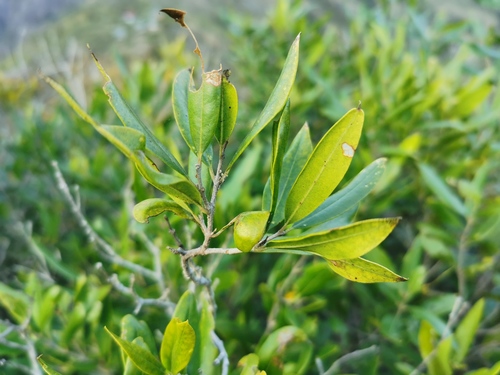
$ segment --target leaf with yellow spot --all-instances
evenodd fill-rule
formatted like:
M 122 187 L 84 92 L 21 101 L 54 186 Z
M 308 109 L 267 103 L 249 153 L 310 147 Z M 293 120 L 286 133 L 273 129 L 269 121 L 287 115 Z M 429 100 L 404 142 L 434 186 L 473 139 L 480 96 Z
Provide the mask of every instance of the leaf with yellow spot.
M 398 275 L 381 265 L 362 258 L 353 258 L 355 259 L 328 260 L 328 263 L 332 270 L 341 276 L 349 280 L 362 283 L 394 282 L 400 282 L 407 281 L 408 279 Z

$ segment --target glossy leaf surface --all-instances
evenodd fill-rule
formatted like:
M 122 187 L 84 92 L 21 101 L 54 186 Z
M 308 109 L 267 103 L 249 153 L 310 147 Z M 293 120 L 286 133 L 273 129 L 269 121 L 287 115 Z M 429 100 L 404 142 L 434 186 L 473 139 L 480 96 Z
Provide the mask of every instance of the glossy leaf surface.
M 188 107 L 188 92 L 191 81 L 191 72 L 187 69 L 180 72 L 174 79 L 172 94 L 172 106 L 175 120 L 181 135 L 188 146 L 194 151 L 194 146 L 191 134 Z
M 165 375 L 165 370 L 160 362 L 149 350 L 142 347 L 138 345 L 124 340 L 117 336 L 105 327 L 106 332 L 110 335 L 113 339 L 125 352 L 138 369 L 149 375 Z
M 352 258 L 354 259 L 330 260 L 327 262 L 332 270 L 341 276 L 349 280 L 362 283 L 394 282 L 398 282 L 407 281 L 407 279 L 394 273 L 385 267 L 373 262 L 360 258 Z
M 296 74 L 298 63 L 299 53 L 300 33 L 293 43 L 290 49 L 280 76 L 264 108 L 248 134 L 243 140 L 229 164 L 226 171 L 229 171 L 237 160 L 252 141 L 283 109 L 288 99 Z
M 382 176 L 385 169 L 386 158 L 381 158 L 376 160 L 364 169 L 346 186 L 341 190 L 327 198 L 318 208 L 306 217 L 298 222 L 294 223 L 293 227 L 298 228 L 304 228 L 318 225 L 328 221 L 342 214 L 358 204 L 362 199 L 368 195 L 375 186 Z
M 351 162 L 358 144 L 361 133 L 364 117 L 363 111 L 359 109 L 352 109 L 337 122 L 323 137 L 313 151 L 305 166 L 300 173 L 291 190 L 285 206 L 285 220 L 289 223 L 293 223 L 303 218 L 312 212 L 328 197 L 343 178 Z
M 160 351 L 160 358 L 163 365 L 170 373 L 176 374 L 186 367 L 190 359 L 194 349 L 196 339 L 194 330 L 187 321 L 182 322 L 179 318 L 174 317 L 167 326 L 165 330 Z
M 274 123 L 272 135 L 272 154 L 270 178 L 270 188 L 271 196 L 270 211 L 274 212 L 277 204 L 280 188 L 280 178 L 283 165 L 283 160 L 287 145 L 290 127 L 290 101 L 288 101 L 283 111 L 279 121 Z
M 191 137 L 193 142 L 194 150 L 200 160 L 203 153 L 212 141 L 220 121 L 220 115 L 222 92 L 222 70 L 213 70 L 202 74 L 202 83 L 199 89 L 195 91 L 189 89 L 188 94 L 188 102 L 189 122 Z
M 222 92 L 221 109 L 220 124 L 215 135 L 220 144 L 222 144 L 228 140 L 234 129 L 236 122 L 238 111 L 238 95 L 235 86 L 229 82 L 224 74 L 222 77 Z
M 135 205 L 133 209 L 133 215 L 136 220 L 141 223 L 149 223 L 149 218 L 157 216 L 167 211 L 172 212 L 178 216 L 189 219 L 190 215 L 178 204 L 172 201 L 167 199 L 156 198 L 152 198 L 143 201 Z
M 106 82 L 103 87 L 103 90 L 109 98 L 109 102 L 111 106 L 124 125 L 142 132 L 146 137 L 146 148 L 156 155 L 169 167 L 183 175 L 186 175 L 186 172 L 172 154 L 159 140 L 152 132 L 139 118 L 128 104 L 123 98 L 109 76 L 95 56 L 92 54 L 95 62 Z
M 351 259 L 360 257 L 379 245 L 392 231 L 400 219 L 398 218 L 389 218 L 385 219 L 373 219 L 362 221 L 343 227 L 333 229 L 329 231 L 321 232 L 308 235 L 281 239 L 271 241 L 266 244 L 264 251 L 268 252 L 268 249 L 285 249 L 298 250 L 304 252 L 309 252 L 323 257 L 329 260 Z

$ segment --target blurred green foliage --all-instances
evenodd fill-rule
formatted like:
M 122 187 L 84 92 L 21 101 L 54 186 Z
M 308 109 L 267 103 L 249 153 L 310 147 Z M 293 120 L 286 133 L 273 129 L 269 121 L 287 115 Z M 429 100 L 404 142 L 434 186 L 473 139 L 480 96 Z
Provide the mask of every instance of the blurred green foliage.
M 199 262 L 216 282 L 215 296 L 219 308 L 214 325 L 229 355 L 232 373 L 237 374 L 258 356 L 258 368 L 270 374 L 348 373 L 371 374 L 416 374 L 415 369 L 431 354 L 421 372 L 432 374 L 498 374 L 500 298 L 500 173 L 500 95 L 498 90 L 500 35 L 477 22 L 456 21 L 414 6 L 382 2 L 375 8 L 341 6 L 345 18 L 307 2 L 280 0 L 273 12 L 259 20 L 225 11 L 219 16 L 234 47 L 228 61 L 241 94 L 236 138 L 242 139 L 273 87 L 291 41 L 302 31 L 301 56 L 296 83 L 291 97 L 293 134 L 308 120 L 313 136 L 321 134 L 360 99 L 366 114 L 364 134 L 345 183 L 374 159 L 385 155 L 389 160 L 385 175 L 357 212 L 357 219 L 381 216 L 404 216 L 392 236 L 368 257 L 411 279 L 404 285 L 363 285 L 347 282 L 333 274 L 325 262 L 288 255 L 213 256 Z M 35 79 L 15 80 L 0 74 L 0 109 L 3 116 L 0 143 L 0 357 L 7 360 L 2 369 L 6 374 L 35 373 L 30 348 L 61 373 L 120 373 L 121 356 L 102 326 L 118 333 L 121 316 L 134 312 L 137 300 L 110 286 L 111 273 L 128 286 L 131 272 L 102 258 L 78 224 L 57 187 L 50 161 L 57 160 L 67 181 L 79 187 L 73 191 L 93 229 L 125 259 L 154 268 L 146 237 L 159 248 L 170 300 L 178 302 L 188 287 L 177 258 L 164 247 L 175 245 L 164 222 L 158 219 L 145 226 L 132 220 L 132 203 L 154 196 L 154 189 L 144 184 L 121 155 L 75 117 L 60 98 Z M 182 36 L 160 47 L 147 58 L 116 55 L 110 66 L 119 69 L 121 91 L 159 138 L 174 148 L 182 139 L 174 126 L 170 95 L 174 74 L 194 61 Z M 224 187 L 227 210 L 216 219 L 219 227 L 239 212 L 261 209 L 256 193 L 262 191 L 269 172 L 261 168 L 271 156 L 271 130 L 266 130 L 236 165 Z M 102 123 L 118 123 L 97 83 L 81 78 L 91 70 L 85 65 L 71 84 L 74 96 L 87 98 L 87 111 Z M 143 306 L 137 317 L 147 322 L 153 332 L 163 332 L 171 317 L 161 307 Z M 157 298 L 163 293 L 154 281 L 136 275 L 133 291 L 144 298 Z M 197 240 L 198 234 L 184 233 L 181 220 L 172 223 L 183 240 Z M 201 289 L 194 291 L 200 304 L 205 300 Z M 358 356 L 339 358 L 348 353 Z

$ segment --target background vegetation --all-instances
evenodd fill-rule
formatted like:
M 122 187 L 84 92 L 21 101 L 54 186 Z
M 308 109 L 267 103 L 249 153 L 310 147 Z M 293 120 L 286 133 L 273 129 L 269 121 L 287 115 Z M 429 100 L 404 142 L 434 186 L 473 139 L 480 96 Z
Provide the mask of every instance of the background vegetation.
M 500 374 L 500 179 L 500 91 L 500 35 L 489 15 L 499 11 L 497 2 L 485 1 L 464 5 L 463 12 L 425 7 L 417 2 L 374 2 L 369 6 L 281 0 L 271 9 L 236 9 L 220 2 L 221 12 L 188 6 L 191 27 L 197 32 L 210 69 L 221 62 L 232 70 L 231 79 L 240 93 L 240 109 L 235 137 L 242 139 L 270 93 L 295 35 L 302 31 L 300 66 L 291 98 L 292 134 L 308 121 L 315 142 L 343 113 L 361 100 L 366 116 L 364 133 L 346 181 L 379 156 L 390 158 L 383 179 L 358 210 L 357 219 L 390 216 L 405 218 L 390 237 L 369 256 L 411 280 L 403 284 L 366 285 L 350 283 L 333 274 L 324 262 L 292 256 L 264 255 L 212 256 L 198 262 L 215 282 L 215 298 L 219 307 L 214 329 L 225 345 L 232 374 L 240 373 L 236 363 L 249 352 L 260 355 L 260 368 L 270 374 L 419 374 Z M 42 373 L 34 360 L 39 354 L 62 374 L 121 374 L 121 356 L 102 326 L 118 332 L 122 315 L 135 314 L 154 330 L 163 332 L 175 304 L 188 288 L 201 302 L 204 292 L 185 281 L 178 259 L 165 248 L 176 244 L 161 218 L 143 226 L 132 219 L 132 204 L 155 194 L 140 178 L 123 156 L 72 113 L 63 100 L 36 78 L 36 66 L 63 83 L 100 123 L 117 123 L 102 91 L 100 78 L 84 48 L 88 41 L 131 104 L 161 139 L 173 146 L 181 141 L 175 128 L 170 101 L 172 80 L 179 70 L 195 64 L 191 43 L 183 32 L 156 12 L 169 4 L 138 5 L 135 12 L 120 2 L 110 2 L 109 6 L 90 3 L 49 25 L 1 63 L 0 84 L 0 356 L 4 374 Z M 226 217 L 261 207 L 259 195 L 267 179 L 270 151 L 270 128 L 238 163 L 224 187 Z M 81 213 L 93 230 L 85 231 L 61 189 L 63 184 L 52 161 L 56 161 Z M 154 270 L 160 259 L 163 282 L 148 278 L 115 261 L 120 258 Z M 179 234 L 188 238 L 181 221 L 173 222 Z M 106 254 L 104 242 L 114 250 L 114 258 Z M 149 304 L 144 299 L 160 299 L 161 303 Z

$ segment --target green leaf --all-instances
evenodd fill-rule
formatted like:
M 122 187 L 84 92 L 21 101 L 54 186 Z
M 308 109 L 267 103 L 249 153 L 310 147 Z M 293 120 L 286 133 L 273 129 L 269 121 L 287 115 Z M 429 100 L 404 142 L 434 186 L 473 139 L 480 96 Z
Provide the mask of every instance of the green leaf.
M 152 199 L 147 199 L 135 205 L 133 209 L 133 215 L 136 220 L 141 223 L 149 223 L 149 218 L 157 216 L 167 211 L 172 212 L 178 216 L 183 218 L 190 219 L 191 217 L 180 205 L 172 201 L 167 199 L 155 198 L 150 198 Z
M 283 162 L 288 140 L 290 125 L 290 102 L 288 99 L 279 121 L 274 123 L 273 127 L 272 144 L 273 148 L 271 164 L 270 181 L 271 200 L 270 207 L 271 213 L 274 212 L 278 201 L 280 184 L 280 179 Z
M 220 115 L 222 92 L 222 70 L 213 70 L 202 74 L 202 83 L 199 89 L 195 91 L 188 89 L 188 106 L 190 131 L 195 152 L 200 161 L 203 153 L 212 142 L 216 130 L 220 122 Z
M 131 342 L 138 337 L 141 337 L 147 345 L 151 353 L 155 355 L 158 353 L 155 340 L 153 335 L 149 327 L 145 321 L 139 320 L 134 316 L 130 314 L 124 315 L 121 320 L 121 332 L 120 337 L 125 340 Z
M 146 136 L 146 148 L 156 155 L 169 167 L 178 172 L 182 175 L 186 176 L 186 172 L 172 154 L 156 137 L 152 132 L 139 118 L 126 102 L 121 95 L 111 79 L 93 53 L 91 54 L 97 67 L 106 81 L 103 87 L 104 93 L 108 96 L 110 105 L 125 126 L 138 130 Z
M 386 218 L 384 219 L 373 219 L 357 222 L 350 225 L 304 236 L 300 236 L 280 239 L 271 241 L 266 244 L 264 251 L 269 252 L 273 249 L 292 250 L 299 250 L 305 252 L 309 252 L 323 257 L 329 260 L 340 260 L 357 258 L 365 254 L 380 244 L 392 231 L 401 218 Z
M 288 197 L 285 208 L 285 219 L 287 223 L 293 223 L 303 218 L 312 212 L 328 197 L 343 178 L 351 162 L 358 144 L 363 124 L 364 114 L 361 109 L 352 109 L 337 122 L 324 136 L 315 148 L 294 184 Z
M 105 125 L 101 125 L 99 131 L 105 138 L 122 152 L 125 156 L 133 161 L 134 159 L 134 151 L 140 150 L 143 151 L 145 150 L 145 137 L 143 133 L 134 129 L 121 126 Z
M 215 328 L 215 324 L 214 317 L 207 299 L 203 299 L 202 303 L 202 307 L 200 315 L 199 328 L 197 342 L 202 349 L 199 354 L 200 356 L 200 367 L 203 371 L 203 375 L 212 375 L 215 369 L 214 364 L 218 352 L 213 340 L 212 335 Z M 216 370 L 215 373 L 219 373 Z
M 326 231 L 336 228 L 345 226 L 349 225 L 352 221 L 358 209 L 358 205 L 356 205 L 339 215 L 334 217 L 330 220 L 322 223 L 316 226 L 311 227 L 302 233 L 302 235 L 310 234 L 315 233 Z
M 419 163 L 418 165 L 422 178 L 425 183 L 441 202 L 465 218 L 469 214 L 466 207 L 462 201 L 443 180 L 438 174 L 433 167 L 423 163 Z
M 243 367 L 243 368 L 240 375 L 254 375 L 259 372 L 258 371 L 259 357 L 254 353 L 252 353 L 247 355 L 240 359 L 238 363 L 238 367 Z
M 74 305 L 64 326 L 64 329 L 61 335 L 61 344 L 67 347 L 70 343 L 73 338 L 78 331 L 83 329 L 85 321 L 86 315 L 86 310 L 84 304 L 78 300 Z
M 426 320 L 422 320 L 420 326 L 418 337 L 418 344 L 421 357 L 424 359 L 433 351 L 434 347 L 434 342 L 436 338 L 436 333 L 434 329 L 430 323 Z
M 219 128 L 217 130 L 215 135 L 220 144 L 225 143 L 229 138 L 232 133 L 235 126 L 238 112 L 238 97 L 236 89 L 233 84 L 229 82 L 225 75 L 223 75 L 222 80 L 222 92 L 221 115 Z
M 303 330 L 294 326 L 285 326 L 280 328 L 279 328 L 270 334 L 262 343 L 259 347 L 256 353 L 262 363 L 266 364 L 275 356 L 282 356 L 286 346 L 292 342 L 303 341 L 307 340 L 307 336 Z M 261 367 L 266 368 L 266 365 Z
M 125 358 L 124 363 L 124 368 L 123 375 L 142 375 L 143 373 L 142 371 L 137 368 L 132 360 L 127 356 L 123 350 L 122 349 L 122 354 Z M 136 337 L 135 339 L 131 340 L 131 343 L 147 350 L 151 350 L 150 349 L 142 337 Z
M 195 149 L 191 135 L 189 114 L 188 109 L 188 92 L 191 81 L 191 71 L 186 69 L 180 72 L 174 79 L 172 95 L 172 104 L 174 116 L 181 135 L 188 146 L 194 151 Z
M 180 318 L 174 317 L 167 326 L 165 330 L 160 351 L 160 358 L 163 365 L 169 372 L 176 374 L 186 367 L 190 360 L 193 352 L 196 340 L 195 333 L 188 321 L 181 322 Z
M 288 99 L 296 74 L 298 63 L 299 53 L 300 33 L 296 38 L 291 47 L 285 62 L 283 69 L 277 82 L 264 108 L 248 134 L 243 140 L 229 164 L 226 170 L 226 174 L 231 169 L 236 161 L 241 155 L 253 140 L 283 109 Z
M 20 291 L 13 289 L 5 284 L 0 282 L 0 305 L 4 307 L 12 318 L 18 323 L 23 323 L 28 317 L 30 309 L 30 301 L 27 295 Z
M 485 299 L 479 299 L 474 305 L 460 323 L 456 329 L 454 336 L 458 346 L 457 351 L 456 349 L 454 360 L 458 363 L 462 363 L 466 356 L 473 341 L 480 324 L 482 317 L 485 303 Z
M 353 258 L 355 259 L 332 260 L 328 260 L 328 263 L 333 271 L 345 278 L 352 281 L 363 283 L 394 282 L 398 282 L 407 281 L 408 279 L 398 275 L 379 264 L 360 258 Z
M 148 375 L 165 375 L 165 370 L 160 362 L 149 350 L 142 347 L 138 345 L 124 340 L 114 334 L 105 327 L 106 332 L 110 335 L 117 344 L 122 348 L 138 369 L 139 369 Z
M 40 364 L 45 373 L 49 375 L 62 375 L 62 374 L 56 371 L 51 369 L 42 359 L 42 355 L 41 355 L 37 357 L 37 360 Z
M 376 160 L 364 169 L 343 189 L 327 198 L 318 208 L 306 217 L 293 224 L 293 228 L 304 228 L 318 225 L 331 220 L 358 205 L 359 202 L 370 193 L 382 176 L 385 169 L 386 158 L 381 158 Z
M 175 176 L 159 172 L 156 167 L 145 155 L 142 151 L 134 151 L 133 158 L 137 168 L 141 174 L 148 182 L 159 190 L 167 194 L 185 209 L 188 208 L 179 202 L 193 203 L 201 207 L 202 202 L 200 193 L 193 183 L 185 178 L 180 176 Z
M 243 252 L 249 252 L 263 237 L 265 233 L 270 213 L 267 211 L 253 211 L 249 212 L 244 212 L 237 216 L 234 226 L 234 239 L 236 247 Z
M 297 134 L 284 157 L 280 180 L 280 185 L 277 204 L 272 220 L 271 225 L 273 226 L 284 220 L 285 212 L 285 205 L 291 189 L 295 181 L 308 159 L 313 149 L 308 124 L 306 123 Z M 270 210 L 270 203 L 268 207 L 264 206 L 264 210 Z

